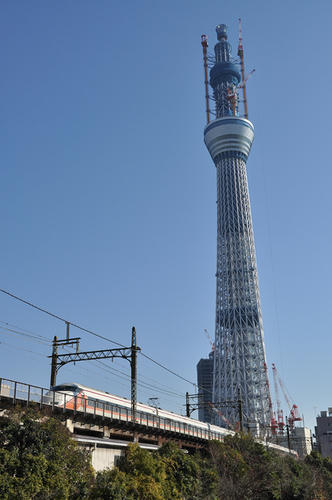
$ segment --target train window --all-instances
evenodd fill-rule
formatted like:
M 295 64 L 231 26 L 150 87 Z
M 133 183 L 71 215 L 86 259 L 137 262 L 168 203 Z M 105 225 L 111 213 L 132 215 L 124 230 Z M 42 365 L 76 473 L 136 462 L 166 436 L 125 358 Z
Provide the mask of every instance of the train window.
M 64 385 L 59 385 L 54 387 L 53 386 L 51 390 L 56 391 L 76 392 L 78 389 L 78 387 L 74 385 L 68 385 L 62 384 Z
M 93 406 L 94 407 L 96 401 L 93 399 L 88 399 L 88 404 L 89 406 Z

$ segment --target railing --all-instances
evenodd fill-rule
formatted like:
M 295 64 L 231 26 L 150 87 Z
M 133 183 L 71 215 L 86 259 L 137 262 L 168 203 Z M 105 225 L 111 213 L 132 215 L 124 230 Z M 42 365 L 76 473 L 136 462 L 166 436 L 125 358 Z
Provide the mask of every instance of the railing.
M 33 403 L 38 405 L 40 408 L 47 407 L 64 413 L 69 412 L 75 415 L 78 413 L 87 416 L 100 417 L 104 420 L 130 423 L 132 420 L 130 401 L 127 407 L 80 395 L 72 396 L 63 392 L 51 391 L 45 388 L 8 379 L 0 378 L 0 399 L 11 401 L 13 405 L 18 403 L 23 404 L 27 407 Z M 222 429 L 218 432 L 211 432 L 210 425 L 197 421 L 196 426 L 194 419 L 191 424 L 174 419 L 167 418 L 162 416 L 137 410 L 136 419 L 136 423 L 150 428 L 159 429 L 168 432 L 174 432 L 182 435 L 194 437 L 205 440 L 214 439 L 222 440 L 228 432 Z

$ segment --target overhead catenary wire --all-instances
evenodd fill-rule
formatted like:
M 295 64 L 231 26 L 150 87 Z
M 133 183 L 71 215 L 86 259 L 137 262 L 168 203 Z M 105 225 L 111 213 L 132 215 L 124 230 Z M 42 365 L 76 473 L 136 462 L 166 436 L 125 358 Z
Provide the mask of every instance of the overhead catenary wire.
M 14 294 L 3 289 L 0 289 L 0 293 L 1 292 L 25 304 L 50 316 L 74 327 L 80 330 L 107 341 L 124 348 L 125 346 L 118 342 L 103 336 L 91 330 L 85 328 L 57 315 L 26 300 L 19 297 Z
M 0 320 L 0 324 L 1 322 L 2 324 L 15 329 L 18 329 L 23 332 L 33 335 L 42 339 L 47 339 L 45 340 L 49 341 L 49 337 L 43 336 L 32 331 L 21 327 L 17 325 L 10 323 L 6 321 Z
M 0 288 L 0 292 L 1 292 L 25 304 L 56 319 L 72 326 L 80 330 L 121 347 L 125 347 L 124 345 L 118 342 L 108 338 L 91 330 L 81 326 L 66 319 L 46 309 L 41 307 L 6 290 Z M 190 384 L 196 388 L 200 387 L 194 382 L 188 379 L 177 373 L 173 370 L 167 367 L 141 351 L 140 352 L 141 356 L 142 356 L 149 360 L 156 365 L 180 379 Z
M 20 346 L 15 346 L 6 342 L 2 341 L 0 341 L 0 345 L 3 345 L 12 349 L 16 350 L 18 349 L 40 357 L 44 359 L 45 359 L 45 355 L 37 351 L 34 351 L 26 349 Z M 151 393 L 152 391 L 155 392 L 155 389 L 145 388 L 143 386 L 143 391 L 147 394 Z M 82 372 L 91 372 L 90 368 L 89 370 L 82 368 L 75 368 Z M 106 374 L 105 380 L 111 380 Z M 69 368 L 70 372 L 74 370 Z M 122 385 L 126 387 L 125 383 L 120 385 Z M 124 377 L 119 377 L 121 378 L 125 380 Z M 107 373 L 107 370 L 103 370 L 106 371 Z M 98 374 L 97 372 L 94 373 Z
M 23 299 L 12 293 L 4 289 L 0 289 L 1 292 L 16 300 L 56 319 L 68 325 L 68 324 L 85 332 L 106 341 L 122 347 L 126 347 L 124 345 L 91 330 L 83 327 L 64 318 L 27 300 Z M 182 398 L 184 395 L 172 391 L 166 390 L 160 387 L 144 382 L 138 382 L 138 384 L 144 392 L 157 393 L 155 392 L 174 398 Z M 196 389 L 200 387 L 197 384 L 177 373 L 161 363 L 144 353 L 140 352 L 144 357 L 164 370 L 187 383 L 193 385 Z M 50 342 L 47 338 L 40 335 L 26 334 L 27 329 L 25 332 L 15 332 L 30 338 L 38 342 L 44 341 L 48 343 Z M 115 371 L 121 372 L 122 371 L 110 368 L 109 372 L 116 376 L 125 380 L 129 378 L 127 374 L 125 374 L 125 378 L 118 375 Z M 11 326 L 10 323 L 1 321 L 4 324 Z M 15 327 L 24 330 L 24 329 L 15 325 Z M 14 329 L 4 328 L 9 331 Z M 44 357 L 44 355 L 37 353 L 40 356 Z M 33 351 L 27 351 L 33 353 Z
M 151 384 L 147 382 L 143 381 L 144 382 L 137 382 L 138 385 L 142 388 L 143 388 L 147 389 L 151 391 L 152 390 L 161 394 L 165 394 L 172 397 L 179 397 L 183 398 L 183 394 L 180 394 L 170 390 L 166 390 L 158 386 Z M 114 374 L 120 378 L 126 380 L 130 380 L 131 376 L 126 373 L 122 371 L 109 366 L 105 363 L 101 361 L 98 360 L 97 363 L 104 366 L 104 370 L 105 370 L 113 374 Z M 119 373 L 123 375 L 124 376 L 118 375 L 114 372 L 114 371 Z
M 17 349 L 22 350 L 26 352 L 28 352 L 32 354 L 37 355 L 45 359 L 45 355 L 37 351 L 32 351 L 24 348 L 20 346 L 14 346 L 3 341 L 0 341 L 1 346 L 2 344 L 12 348 L 16 350 Z
M 4 332 L 0 330 L 0 334 L 1 333 L 9 335 L 12 333 L 17 334 L 22 336 L 27 337 L 40 344 L 45 345 L 51 345 L 51 343 L 49 340 L 43 339 L 33 335 L 29 334 L 5 327 L 0 325 L 0 329 L 8 331 Z
M 196 383 L 189 380 L 179 374 L 178 374 L 152 358 L 141 351 L 140 354 L 140 355 L 144 357 L 163 369 L 167 371 L 175 376 L 192 385 L 196 387 L 197 387 L 197 384 Z
M 39 343 L 43 345 L 51 345 L 51 341 L 45 337 L 35 334 L 34 336 L 31 331 L 22 328 L 22 327 L 15 325 L 15 327 L 21 331 L 3 326 L 0 325 L 0 334 L 11 335 L 11 333 L 22 335 L 26 337 L 35 342 Z M 143 381 L 137 383 L 141 388 L 145 388 L 151 391 L 153 391 L 173 397 L 183 397 L 183 395 L 156 385 L 149 382 L 147 377 L 142 376 Z M 123 380 L 130 380 L 130 375 L 123 371 L 107 365 L 101 361 L 97 361 L 98 364 L 105 367 L 100 369 L 107 370 L 114 375 Z M 14 326 L 7 322 L 0 320 L 0 323 L 10 326 Z M 65 351 L 70 352 L 64 346 L 63 347 Z M 1 329 L 7 330 L 7 332 L 2 332 Z M 31 333 L 25 333 L 29 331 Z
M 150 389 L 152 389 L 158 392 L 166 394 L 170 396 L 174 396 L 183 398 L 183 394 L 180 394 L 170 390 L 164 389 L 159 386 L 157 386 L 148 382 L 142 381 L 144 382 L 138 382 L 138 385 L 145 388 Z M 115 371 L 120 373 L 126 377 L 128 379 L 132 378 L 129 375 L 122 371 L 109 366 L 104 362 L 100 361 L 96 361 L 99 362 L 97 363 L 104 366 L 106 370 L 110 371 L 111 372 Z

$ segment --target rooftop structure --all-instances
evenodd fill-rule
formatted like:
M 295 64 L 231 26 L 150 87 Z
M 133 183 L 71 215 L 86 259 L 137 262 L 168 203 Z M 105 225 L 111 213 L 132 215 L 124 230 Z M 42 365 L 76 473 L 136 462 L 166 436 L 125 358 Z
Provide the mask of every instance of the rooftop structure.
M 321 411 L 319 416 L 316 417 L 317 424 L 315 427 L 315 432 L 317 443 L 318 450 L 323 457 L 330 457 L 332 460 L 332 408 L 328 408 L 328 411 Z
M 295 427 L 282 435 L 278 435 L 274 440 L 275 443 L 285 447 L 288 447 L 292 450 L 296 451 L 301 459 L 312 452 L 312 437 L 310 429 L 306 427 L 302 426 L 303 427 Z

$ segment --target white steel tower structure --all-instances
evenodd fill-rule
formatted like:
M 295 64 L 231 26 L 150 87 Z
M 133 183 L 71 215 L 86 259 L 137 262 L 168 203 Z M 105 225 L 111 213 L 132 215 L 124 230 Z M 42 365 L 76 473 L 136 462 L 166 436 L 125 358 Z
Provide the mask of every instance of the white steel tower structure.
M 213 386 L 213 399 L 215 403 L 237 399 L 240 390 L 243 406 L 243 426 L 270 426 L 269 389 L 267 378 L 265 351 L 252 221 L 246 169 L 246 164 L 254 136 L 254 125 L 247 119 L 239 116 L 238 97 L 238 86 L 245 85 L 236 65 L 231 60 L 231 47 L 227 39 L 227 27 L 219 24 L 216 29 L 218 41 L 214 48 L 214 64 L 210 71 L 210 84 L 213 89 L 216 119 L 208 123 L 204 131 L 204 141 L 216 167 L 217 175 L 217 261 L 216 284 L 216 320 Z M 223 408 L 222 412 L 233 422 L 238 420 L 235 410 L 231 408 Z M 201 37 L 207 47 L 206 38 Z

